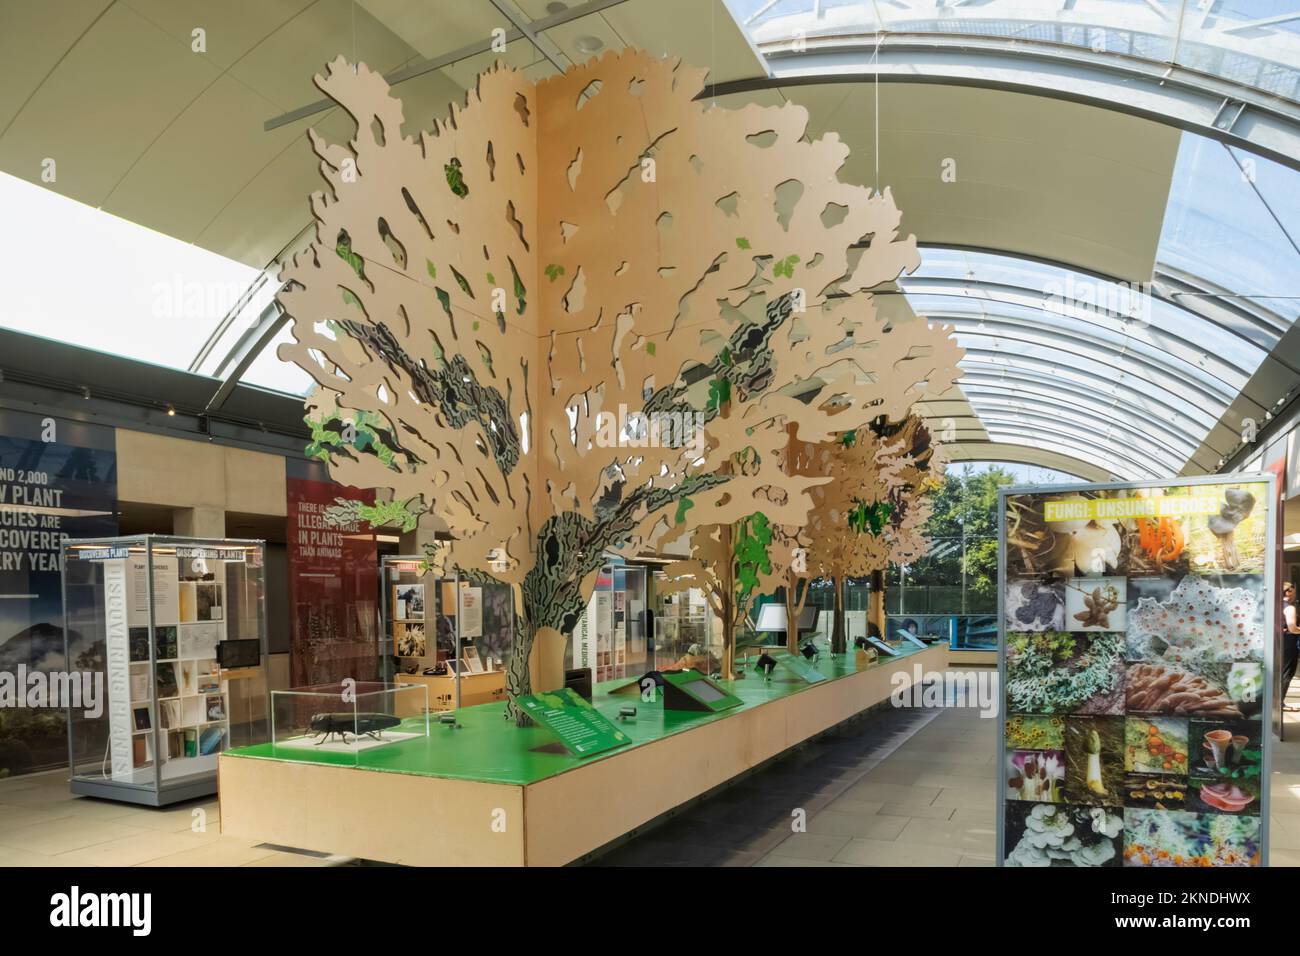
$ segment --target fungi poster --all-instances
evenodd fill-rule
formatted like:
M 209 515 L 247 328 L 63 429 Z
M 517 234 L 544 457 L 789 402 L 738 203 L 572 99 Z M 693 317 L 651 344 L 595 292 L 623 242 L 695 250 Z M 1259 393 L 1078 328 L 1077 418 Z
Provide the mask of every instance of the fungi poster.
M 1162 485 L 1117 484 L 1005 490 L 1000 502 L 1003 523 L 1000 664 L 1004 691 L 998 860 L 1005 866 L 1257 866 L 1265 863 L 1267 840 L 1268 699 L 1271 687 L 1274 619 L 1273 551 L 1277 548 L 1270 479 L 1236 477 Z

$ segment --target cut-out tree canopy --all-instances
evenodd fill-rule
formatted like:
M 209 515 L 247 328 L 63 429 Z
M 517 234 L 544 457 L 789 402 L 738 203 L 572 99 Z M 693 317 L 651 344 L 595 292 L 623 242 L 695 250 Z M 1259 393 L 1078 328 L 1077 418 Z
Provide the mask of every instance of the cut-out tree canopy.
M 490 69 L 448 117 L 417 137 L 403 136 L 404 108 L 378 73 L 337 59 L 316 83 L 358 122 L 354 140 L 334 144 L 310 134 L 328 190 L 312 195 L 316 240 L 283 269 L 281 299 L 296 339 L 279 350 L 316 380 L 308 411 L 320 430 L 313 445 L 344 484 L 385 489 L 386 500 L 409 516 L 436 515 L 453 539 L 428 555 L 438 572 L 511 584 L 516 595 L 517 637 L 506 669 L 511 715 L 516 697 L 531 690 L 529 655 L 536 637 L 570 634 L 610 553 L 634 555 L 701 525 L 732 524 L 760 510 L 772 524 L 800 525 L 810 506 L 808 491 L 826 478 L 782 474 L 779 459 L 791 426 L 802 441 L 820 442 L 883 415 L 898 418 L 927 390 L 944 391 L 956 378 L 960 352 L 946 329 L 919 320 L 890 327 L 877 318 L 868 290 L 919 264 L 914 239 L 897 237 L 899 214 L 890 197 L 836 179 L 848 151 L 835 135 L 806 140 L 807 113 L 796 105 L 723 110 L 695 100 L 705 73 L 637 51 L 602 57 L 535 85 L 512 69 Z M 346 441 L 358 420 L 365 420 L 365 442 Z

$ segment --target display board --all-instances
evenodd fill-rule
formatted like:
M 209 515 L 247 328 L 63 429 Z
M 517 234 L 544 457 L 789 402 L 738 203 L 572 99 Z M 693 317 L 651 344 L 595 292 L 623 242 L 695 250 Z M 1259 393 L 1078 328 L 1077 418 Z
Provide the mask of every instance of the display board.
M 586 700 L 568 687 L 544 693 L 520 696 L 519 703 L 529 717 L 548 730 L 575 756 L 585 757 L 629 744 L 631 739 L 600 713 Z
M 782 666 L 795 674 L 807 683 L 812 684 L 824 681 L 828 679 L 813 662 L 805 659 L 801 656 L 786 653 L 776 655 L 775 659 L 778 665 Z
M 50 674 L 75 669 L 100 669 L 104 663 L 103 647 L 89 647 L 87 661 L 65 662 L 59 551 L 65 537 L 102 537 L 118 532 L 115 436 L 113 428 L 0 408 L 0 673 Z M 11 700 L 5 704 L 0 727 L 0 778 L 61 766 L 67 759 L 67 730 L 62 709 L 26 705 Z
M 1001 492 L 999 662 L 1005 705 L 1000 736 L 999 863 L 1011 866 L 1254 866 L 1267 864 L 1270 736 L 1267 719 L 1272 673 L 1277 535 L 1272 476 L 1225 476 L 1172 482 L 1013 488 Z
M 689 710 L 719 712 L 740 705 L 742 700 L 728 692 L 709 678 L 693 670 L 664 672 L 664 709 L 669 710 Z
M 373 528 L 363 521 L 336 521 L 327 513 L 342 497 L 373 505 L 374 492 L 334 484 L 321 463 L 290 458 L 286 462 L 287 551 L 290 612 L 290 663 L 292 684 L 302 686 L 330 683 L 345 678 L 372 680 L 379 675 L 379 647 L 376 577 L 378 573 L 377 545 Z M 424 640 L 424 623 L 411 624 L 412 639 Z

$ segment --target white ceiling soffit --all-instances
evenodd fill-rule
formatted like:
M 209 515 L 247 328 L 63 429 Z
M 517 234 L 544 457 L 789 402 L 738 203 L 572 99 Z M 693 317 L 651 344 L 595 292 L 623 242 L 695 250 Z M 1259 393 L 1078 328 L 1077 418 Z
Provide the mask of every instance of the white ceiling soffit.
M 889 186 L 903 215 L 903 228 L 925 243 L 988 248 L 1055 260 L 1127 281 L 1150 282 L 1180 135 L 1174 128 L 1099 108 L 1006 91 L 929 84 L 891 83 L 880 86 L 879 178 L 876 171 L 875 84 L 822 84 L 782 88 L 782 94 L 810 110 L 810 134 L 836 131 L 852 150 L 840 177 L 860 184 Z
M 313 124 L 332 138 L 350 138 L 356 124 L 337 108 L 266 132 L 264 122 L 322 98 L 311 78 L 340 53 L 386 73 L 491 37 L 493 28 L 512 26 L 489 0 L 63 0 L 56 3 L 0 3 L 0 61 L 5 64 L 5 83 L 0 88 L 0 170 L 132 221 L 261 269 L 309 224 L 308 196 L 323 186 L 305 132 Z M 558 55 L 580 63 L 595 37 L 606 50 L 634 44 L 710 66 L 718 82 L 764 74 L 763 64 L 720 0 L 628 0 L 547 31 L 546 40 Z M 496 57 L 486 53 L 403 82 L 395 88 L 406 104 L 408 134 L 430 125 Z M 511 42 L 501 59 L 540 79 L 555 70 L 526 38 Z M 509 5 L 525 23 L 550 15 L 553 2 L 525 0 Z M 206 53 L 192 51 L 192 30 L 205 30 Z M 42 182 L 43 163 L 55 160 L 56 181 Z

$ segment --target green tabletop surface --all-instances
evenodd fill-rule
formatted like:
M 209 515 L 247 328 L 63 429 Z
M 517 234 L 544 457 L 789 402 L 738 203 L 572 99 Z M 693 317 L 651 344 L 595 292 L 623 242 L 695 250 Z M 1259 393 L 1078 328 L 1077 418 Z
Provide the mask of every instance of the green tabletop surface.
M 766 682 L 749 661 L 744 678 L 716 681 L 720 686 L 743 701 L 742 705 L 718 713 L 663 710 L 661 694 L 654 703 L 609 692 L 627 684 L 627 678 L 600 683 L 594 687 L 592 705 L 632 740 L 631 744 L 583 758 L 554 751 L 555 735 L 538 725 L 523 729 L 504 719 L 505 703 L 496 702 L 461 708 L 456 714 L 460 729 L 449 729 L 439 724 L 436 712 L 429 717 L 429 735 L 406 739 L 353 752 L 317 751 L 302 747 L 288 748 L 270 742 L 226 750 L 224 757 L 280 760 L 509 785 L 530 785 L 585 765 L 613 758 L 632 749 L 714 721 L 730 719 L 745 711 L 822 686 L 778 669 L 772 680 Z M 817 669 L 831 682 L 857 673 L 856 656 L 851 651 L 832 660 L 827 652 L 809 666 Z M 881 659 L 864 669 L 874 669 L 923 652 L 923 648 L 901 646 L 898 657 Z M 425 717 L 407 718 L 397 730 L 423 732 Z M 619 707 L 635 704 L 638 715 L 627 722 L 618 720 Z

